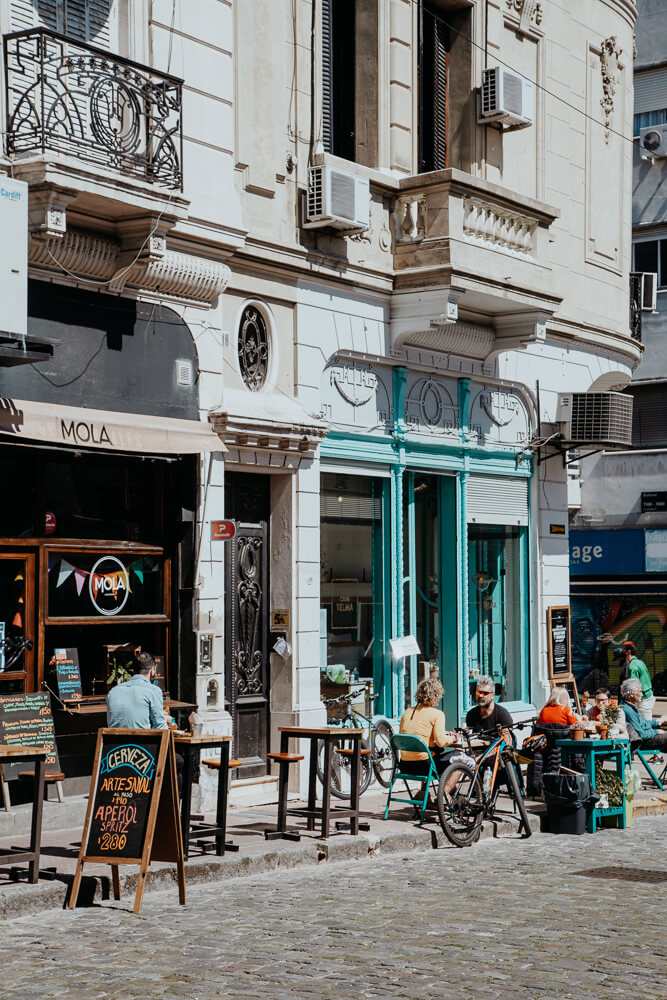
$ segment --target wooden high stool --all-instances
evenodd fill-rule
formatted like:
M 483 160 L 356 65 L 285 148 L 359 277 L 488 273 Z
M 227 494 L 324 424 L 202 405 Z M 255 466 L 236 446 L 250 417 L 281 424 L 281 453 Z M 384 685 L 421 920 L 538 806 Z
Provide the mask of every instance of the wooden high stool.
M 334 752 L 340 755 L 351 759 L 354 753 L 353 748 L 344 748 L 334 747 Z M 359 821 L 358 826 L 360 831 L 369 832 L 370 830 L 370 823 L 365 821 Z M 361 757 L 369 757 L 372 751 L 368 748 L 361 748 L 359 752 Z M 336 822 L 335 825 L 336 829 L 344 829 L 350 825 L 349 822 Z
M 48 801 L 48 785 L 55 784 L 56 788 L 57 798 L 60 803 L 64 803 L 65 799 L 62 786 L 62 782 L 65 778 L 64 772 L 51 772 L 47 771 L 44 776 L 44 798 Z M 35 771 L 22 771 L 18 776 L 20 780 L 33 782 L 35 778 Z
M 278 819 L 276 829 L 265 829 L 264 834 L 266 840 L 283 839 L 299 841 L 301 836 L 298 830 L 288 830 L 286 826 L 287 808 L 287 799 L 289 775 L 289 766 L 303 760 L 305 756 L 283 752 L 273 752 L 266 755 L 268 760 L 276 761 L 279 765 L 279 786 Z

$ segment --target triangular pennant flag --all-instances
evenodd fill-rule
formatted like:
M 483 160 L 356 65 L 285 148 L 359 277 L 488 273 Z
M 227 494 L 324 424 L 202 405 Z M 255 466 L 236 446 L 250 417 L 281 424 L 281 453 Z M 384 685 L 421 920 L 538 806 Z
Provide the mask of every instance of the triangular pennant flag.
M 56 588 L 60 587 L 69 577 L 74 571 L 75 567 L 63 559 L 60 568 Z
M 83 585 L 85 579 L 88 574 L 77 568 L 76 567 L 74 571 L 75 575 L 75 582 L 77 591 L 77 595 L 80 596 Z
M 48 564 L 48 572 L 50 572 L 57 566 L 60 561 L 61 556 L 50 554 Z
M 133 562 L 128 568 L 133 571 L 138 578 L 142 586 L 144 581 L 143 564 L 143 559 L 138 559 Z

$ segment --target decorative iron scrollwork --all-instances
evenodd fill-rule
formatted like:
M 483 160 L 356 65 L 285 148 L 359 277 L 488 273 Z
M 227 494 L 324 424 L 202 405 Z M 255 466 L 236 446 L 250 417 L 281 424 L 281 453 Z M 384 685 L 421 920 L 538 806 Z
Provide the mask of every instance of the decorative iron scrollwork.
M 182 124 L 181 117 L 182 83 L 177 79 L 74 41 L 43 28 L 5 36 L 4 47 L 8 86 L 6 92 L 8 129 L 7 155 L 54 151 L 174 189 L 182 189 Z
M 259 568 L 261 555 L 262 537 L 253 536 L 239 538 L 237 560 L 239 579 L 237 586 L 239 627 L 239 640 L 236 656 L 236 683 L 238 695 L 254 694 L 262 691 L 262 674 L 263 660 L 261 650 L 257 648 L 257 643 L 262 596 Z
M 241 374 L 244 382 L 251 391 L 258 391 L 264 385 L 268 370 L 268 335 L 265 321 L 258 309 L 252 306 L 248 306 L 244 309 L 241 320 L 238 338 L 238 357 Z

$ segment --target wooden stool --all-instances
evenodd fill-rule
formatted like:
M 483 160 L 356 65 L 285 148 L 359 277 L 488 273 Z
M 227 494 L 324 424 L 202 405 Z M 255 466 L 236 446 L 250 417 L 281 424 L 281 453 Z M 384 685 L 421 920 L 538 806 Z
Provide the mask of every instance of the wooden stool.
M 351 758 L 354 752 L 353 748 L 342 748 L 334 747 L 334 752 Z M 367 748 L 363 748 L 359 750 L 360 756 L 367 756 L 371 754 L 371 750 Z
M 286 823 L 287 797 L 290 765 L 305 759 L 303 755 L 275 752 L 267 753 L 267 760 L 276 761 L 279 765 L 279 793 L 277 829 L 265 829 L 264 834 L 266 840 L 277 839 L 300 840 L 300 833 L 295 830 L 287 830 Z
M 62 782 L 65 778 L 64 772 L 50 772 L 46 771 L 44 781 L 44 798 L 48 801 L 48 786 L 55 783 L 58 801 L 64 803 L 64 795 L 62 787 Z M 35 776 L 33 771 L 25 771 L 19 773 L 19 779 L 23 781 L 34 781 Z

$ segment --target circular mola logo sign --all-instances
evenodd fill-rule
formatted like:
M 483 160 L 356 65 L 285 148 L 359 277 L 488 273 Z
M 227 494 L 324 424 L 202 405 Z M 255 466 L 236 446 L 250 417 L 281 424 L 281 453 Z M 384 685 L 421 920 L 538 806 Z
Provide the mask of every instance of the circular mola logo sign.
M 89 592 L 92 604 L 99 613 L 105 616 L 113 616 L 119 614 L 127 601 L 129 593 L 129 574 L 124 564 L 116 556 L 103 556 L 94 564 L 89 577 Z

